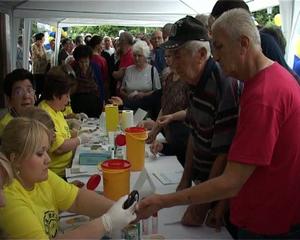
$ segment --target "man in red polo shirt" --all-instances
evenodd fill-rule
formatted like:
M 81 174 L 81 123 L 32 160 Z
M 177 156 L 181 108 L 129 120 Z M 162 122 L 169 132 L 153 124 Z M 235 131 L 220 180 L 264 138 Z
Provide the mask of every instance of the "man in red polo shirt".
M 134 43 L 133 36 L 128 32 L 122 32 L 120 35 L 119 40 L 120 54 L 120 62 L 118 71 L 114 71 L 112 74 L 114 78 L 118 81 L 116 86 L 117 90 L 117 95 L 119 95 L 119 91 L 121 86 L 123 77 L 124 77 L 126 68 L 134 64 L 132 49 L 133 41 Z
M 231 146 L 225 171 L 222 175 L 190 188 L 170 194 L 149 196 L 139 203 L 139 218 L 145 218 L 163 208 L 187 204 L 199 204 L 227 198 L 231 198 L 230 210 L 232 223 L 238 227 L 238 239 L 300 239 L 300 190 L 299 186 L 300 178 L 300 143 L 299 139 L 300 125 L 300 87 L 294 77 L 282 66 L 266 57 L 262 52 L 259 33 L 249 13 L 242 9 L 233 9 L 222 14 L 212 26 L 214 57 L 219 63 L 226 75 L 231 76 L 244 82 L 244 89 L 240 101 L 240 113 L 237 131 Z

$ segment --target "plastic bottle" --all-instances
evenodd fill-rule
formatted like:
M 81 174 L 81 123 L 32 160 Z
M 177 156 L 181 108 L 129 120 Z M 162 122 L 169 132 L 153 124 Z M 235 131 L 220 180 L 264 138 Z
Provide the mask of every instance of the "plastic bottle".
M 152 217 L 152 234 L 157 234 L 158 232 L 158 214 L 157 212 L 153 214 Z

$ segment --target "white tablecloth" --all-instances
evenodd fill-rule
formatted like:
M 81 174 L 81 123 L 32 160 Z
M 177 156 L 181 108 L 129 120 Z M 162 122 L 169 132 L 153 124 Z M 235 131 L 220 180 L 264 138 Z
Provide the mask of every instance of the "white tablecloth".
M 172 239 L 231 239 L 230 235 L 225 228 L 222 228 L 221 232 L 217 232 L 213 229 L 206 226 L 198 227 L 186 227 L 181 225 L 180 221 L 187 206 L 179 206 L 160 210 L 158 214 L 158 234 L 162 234 L 165 238 Z M 146 195 L 152 192 L 161 193 L 167 193 L 174 192 L 178 183 L 177 181 L 172 184 L 164 184 L 156 177 L 154 175 L 158 176 L 161 174 L 165 175 L 173 181 L 179 180 L 183 169 L 175 156 L 160 156 L 156 158 L 146 157 L 145 162 L 146 176 L 150 177 L 146 180 L 141 190 L 141 195 Z M 87 151 L 89 147 L 79 146 L 74 156 L 72 168 L 79 168 L 81 176 L 74 176 L 67 179 L 70 181 L 75 180 L 79 180 L 86 183 L 89 175 L 96 173 L 103 174 L 97 170 L 97 166 L 79 165 L 79 153 L 83 151 Z M 141 172 L 131 172 L 130 181 L 131 190 L 132 190 L 140 176 Z M 101 181 L 96 191 L 103 192 L 103 181 Z M 100 135 L 98 131 L 97 138 Z M 96 141 L 94 137 L 92 141 Z M 152 222 L 150 218 L 148 222 Z

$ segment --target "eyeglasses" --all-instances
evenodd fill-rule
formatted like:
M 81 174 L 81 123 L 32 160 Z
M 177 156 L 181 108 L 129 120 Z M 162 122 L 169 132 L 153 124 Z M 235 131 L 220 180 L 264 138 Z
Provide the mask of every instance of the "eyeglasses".
M 27 89 L 21 88 L 16 88 L 14 91 L 13 95 L 16 97 L 23 97 L 27 95 L 27 94 L 31 96 L 34 96 L 35 95 L 35 91 L 34 89 L 30 87 L 31 88 L 25 88 Z

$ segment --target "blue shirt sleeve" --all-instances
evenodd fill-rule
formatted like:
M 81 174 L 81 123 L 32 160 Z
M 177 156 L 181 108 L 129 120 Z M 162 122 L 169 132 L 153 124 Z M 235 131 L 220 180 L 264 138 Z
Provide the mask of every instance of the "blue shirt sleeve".
M 95 75 L 97 85 L 100 92 L 100 101 L 101 103 L 104 102 L 104 98 L 105 94 L 104 89 L 104 85 L 100 69 L 99 68 L 96 64 L 92 63 L 90 63 Z

